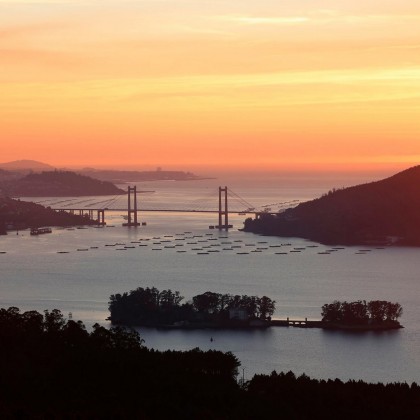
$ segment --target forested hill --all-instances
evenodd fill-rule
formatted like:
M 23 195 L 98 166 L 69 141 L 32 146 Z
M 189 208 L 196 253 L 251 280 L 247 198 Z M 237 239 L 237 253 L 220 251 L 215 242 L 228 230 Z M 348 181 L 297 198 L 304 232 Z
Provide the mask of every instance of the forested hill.
M 78 196 L 101 195 L 111 195 L 124 194 L 125 192 L 111 183 L 106 181 L 102 181 L 68 171 L 48 171 L 50 172 L 33 173 L 12 182 L 5 182 L 0 187 L 3 191 L 3 195 L 14 196 L 25 196 L 29 197 L 48 196 Z
M 263 215 L 257 220 L 247 219 L 245 223 L 245 231 L 273 235 L 302 237 L 328 244 L 377 244 L 392 241 L 401 245 L 411 245 L 420 246 L 420 166 L 415 166 L 386 179 L 379 181 L 338 190 L 331 191 L 320 198 L 301 204 L 278 215 Z
M 57 212 L 50 208 L 47 208 L 41 205 L 30 202 L 25 202 L 4 197 L 0 197 L 0 235 L 5 234 L 7 225 L 11 225 L 16 229 L 25 229 L 29 227 L 52 226 L 63 226 L 86 225 L 97 224 L 86 216 L 75 215 L 65 212 Z

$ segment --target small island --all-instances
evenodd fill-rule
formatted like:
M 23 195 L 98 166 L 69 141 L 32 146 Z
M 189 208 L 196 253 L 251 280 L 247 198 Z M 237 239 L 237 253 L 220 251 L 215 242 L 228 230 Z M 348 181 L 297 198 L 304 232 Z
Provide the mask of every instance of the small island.
M 322 320 L 323 328 L 331 329 L 360 330 L 364 331 L 369 330 L 386 330 L 403 328 L 397 319 L 402 315 L 403 311 L 401 304 L 377 300 L 368 302 L 360 301 L 346 302 L 335 301 L 329 304 L 322 305 Z
M 387 301 L 383 301 L 377 300 L 368 302 L 359 300 L 352 302 L 342 301 L 344 302 L 336 301 L 322 306 L 322 320 L 294 319 L 274 319 L 270 321 L 270 326 L 308 328 L 319 328 L 329 330 L 360 331 L 381 331 L 405 328 L 399 323 L 398 318 L 402 315 L 403 310 L 400 304 Z
M 275 302 L 266 296 L 260 297 L 255 296 L 222 294 L 211 292 L 207 292 L 193 297 L 191 301 L 181 304 L 183 298 L 178 291 L 165 290 L 161 291 L 154 287 L 150 288 L 140 287 L 127 293 L 111 295 L 109 303 L 110 318 L 113 324 L 167 328 L 182 328 L 186 329 L 205 328 L 258 328 L 270 326 L 270 321 L 275 309 Z

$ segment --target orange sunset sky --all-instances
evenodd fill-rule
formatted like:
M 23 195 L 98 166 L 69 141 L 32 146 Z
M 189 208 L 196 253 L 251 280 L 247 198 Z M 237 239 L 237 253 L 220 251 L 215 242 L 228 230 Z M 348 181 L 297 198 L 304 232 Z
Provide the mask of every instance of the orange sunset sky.
M 37 159 L 54 165 L 81 166 L 131 165 L 186 169 L 200 167 L 261 168 L 278 169 L 407 167 L 420 162 L 420 0 L 259 0 L 0 0 L 0 120 L 1 162 L 19 159 Z

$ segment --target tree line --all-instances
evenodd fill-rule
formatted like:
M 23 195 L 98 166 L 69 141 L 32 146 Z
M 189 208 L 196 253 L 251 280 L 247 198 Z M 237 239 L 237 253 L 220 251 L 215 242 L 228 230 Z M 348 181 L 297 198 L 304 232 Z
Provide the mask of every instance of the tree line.
M 256 375 L 242 385 L 236 381 L 240 361 L 230 352 L 192 350 L 188 351 L 157 351 L 147 348 L 137 332 L 121 327 L 106 328 L 97 324 L 89 332 L 81 321 L 66 320 L 59 310 L 22 312 L 16 307 L 0 310 L 0 418 L 67 418 L 71 419 L 114 418 L 138 418 L 153 419 L 172 418 L 195 419 L 201 418 L 214 419 L 296 418 L 301 419 L 333 418 L 348 419 L 370 419 L 379 418 L 412 419 L 420 417 L 420 387 L 414 383 L 369 384 L 362 381 L 321 380 L 312 379 L 305 375 L 296 376 L 291 372 Z
M 199 418 L 201 399 L 205 398 L 203 410 L 213 398 L 223 400 L 221 392 L 237 392 L 236 378 L 239 361 L 232 353 L 213 350 L 166 351 L 162 352 L 146 348 L 142 339 L 136 331 L 119 326 L 108 328 L 95 324 L 89 332 L 81 321 L 67 320 L 60 311 L 56 309 L 42 313 L 35 311 L 20 312 L 15 306 L 0 311 L 0 418 L 63 418 L 62 414 L 66 412 L 66 418 L 149 418 L 153 415 L 159 418 L 173 417 L 182 418 L 183 410 L 191 410 L 195 418 Z M 191 408 L 187 406 L 192 398 Z
M 180 304 L 184 298 L 178 291 L 166 290 L 159 291 L 156 287 L 138 288 L 122 294 L 114 294 L 110 296 L 109 306 L 110 314 L 110 320 L 115 323 L 144 325 L 173 324 L 181 321 L 194 323 L 207 322 L 228 322 L 230 318 L 229 311 L 232 309 L 244 311 L 248 319 L 269 320 L 275 311 L 275 302 L 266 296 L 261 297 L 244 295 L 236 295 L 207 292 L 194 296 L 190 301 Z
M 403 310 L 400 304 L 387 301 L 382 301 L 378 300 L 366 302 L 365 300 L 361 301 L 361 300 L 350 302 L 345 301 L 341 302 L 337 300 L 329 304 L 322 305 L 322 321 L 341 324 L 356 325 L 394 323 L 398 323 L 398 318 L 402 315 Z

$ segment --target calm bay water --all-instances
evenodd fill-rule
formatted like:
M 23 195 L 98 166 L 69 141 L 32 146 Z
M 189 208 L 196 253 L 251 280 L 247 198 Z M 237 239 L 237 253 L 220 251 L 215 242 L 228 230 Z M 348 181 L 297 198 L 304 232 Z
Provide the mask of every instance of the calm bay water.
M 166 331 L 141 328 L 140 332 L 147 346 L 162 349 L 211 348 L 234 352 L 241 361 L 247 378 L 256 373 L 291 370 L 319 378 L 363 379 L 369 381 L 420 381 L 420 301 L 418 248 L 371 248 L 370 252 L 358 254 L 359 247 L 347 247 L 327 255 L 319 254 L 330 247 L 295 238 L 264 237 L 238 231 L 245 217 L 237 215 L 230 217 L 235 228 L 228 233 L 209 230 L 208 226 L 217 222 L 215 214 L 170 213 L 142 212 L 141 217 L 148 225 L 137 229 L 122 228 L 122 212 L 107 213 L 107 223 L 116 227 L 65 230 L 54 229 L 53 234 L 31 237 L 27 231 L 0 237 L 0 263 L 0 305 L 39 310 L 57 308 L 90 326 L 97 321 L 107 326 L 107 304 L 110 294 L 148 286 L 179 290 L 186 300 L 196 294 L 208 291 L 237 294 L 266 295 L 277 301 L 275 318 L 291 317 L 319 319 L 321 306 L 333 300 L 382 299 L 400 302 L 405 310 L 400 322 L 406 327 L 402 330 L 378 333 L 349 333 L 297 328 L 272 328 L 262 331 Z M 190 182 L 160 182 L 139 184 L 139 189 L 156 191 L 139 198 L 152 203 L 162 205 L 194 201 L 211 193 L 220 184 L 227 185 L 256 206 L 297 199 L 303 200 L 315 197 L 331 188 L 363 182 L 370 179 L 300 178 L 280 178 L 273 176 L 264 178 L 246 177 Z M 203 255 L 192 248 L 201 248 L 221 251 Z M 294 247 L 306 248 L 299 253 L 289 253 Z M 229 251 L 224 249 L 233 245 L 240 247 Z M 117 251 L 125 246 L 135 247 Z M 236 252 L 250 252 L 242 256 Z M 288 252 L 284 256 L 275 252 Z M 109 246 L 117 243 L 126 245 Z

